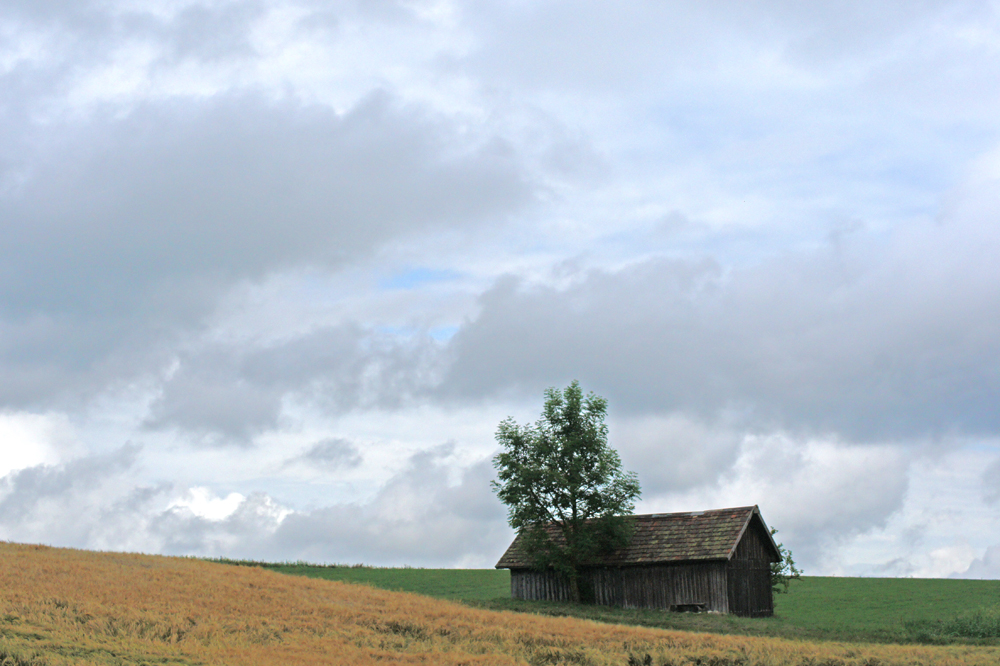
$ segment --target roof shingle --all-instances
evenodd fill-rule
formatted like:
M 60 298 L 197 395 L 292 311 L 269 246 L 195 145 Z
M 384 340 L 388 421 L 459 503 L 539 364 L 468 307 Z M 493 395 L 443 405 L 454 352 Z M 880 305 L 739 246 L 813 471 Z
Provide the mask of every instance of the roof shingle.
M 629 546 L 609 553 L 592 564 L 612 566 L 729 559 L 754 514 L 759 514 L 759 509 L 755 506 L 686 513 L 634 515 L 635 531 Z M 497 564 L 495 568 L 527 568 L 532 565 L 523 549 L 520 535 L 512 543 Z M 550 537 L 561 541 L 561 536 L 554 527 L 549 527 Z

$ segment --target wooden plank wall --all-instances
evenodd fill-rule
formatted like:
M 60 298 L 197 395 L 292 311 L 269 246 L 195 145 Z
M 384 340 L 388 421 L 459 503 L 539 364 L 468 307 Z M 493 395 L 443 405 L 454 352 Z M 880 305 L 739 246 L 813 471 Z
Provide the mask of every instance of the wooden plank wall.
M 511 586 L 511 597 L 515 599 L 561 601 L 569 601 L 571 597 L 569 585 L 559 576 L 555 572 L 549 571 L 542 572 L 530 570 L 521 570 L 515 569 L 510 572 Z
M 699 606 L 706 610 L 728 613 L 728 600 L 726 578 L 726 566 L 724 562 L 710 562 L 695 564 L 597 568 L 588 570 L 586 574 L 597 604 L 633 608 L 651 608 L 672 609 L 679 605 Z M 518 599 L 568 601 L 570 597 L 569 585 L 552 572 L 539 572 L 528 570 L 511 570 L 511 596 Z
M 742 560 L 732 559 L 727 566 L 729 605 L 730 612 L 739 616 L 759 617 L 773 615 L 773 599 L 770 581 L 770 571 L 769 562 L 756 560 Z
M 735 553 L 727 565 L 728 591 L 728 605 L 731 612 L 737 615 L 753 617 L 769 616 L 773 615 L 773 595 L 770 578 L 770 561 L 773 556 L 767 544 L 762 521 L 752 520 L 743 537 L 738 544 Z
M 737 545 L 733 558 L 738 559 L 768 560 L 774 556 L 768 544 L 768 539 L 762 521 L 755 516 L 747 527 L 747 529 Z
M 651 608 L 670 609 L 680 606 L 698 606 L 702 609 L 726 613 L 728 608 L 725 564 L 721 561 L 693 564 L 644 566 L 594 569 L 591 573 L 596 603 L 631 608 Z

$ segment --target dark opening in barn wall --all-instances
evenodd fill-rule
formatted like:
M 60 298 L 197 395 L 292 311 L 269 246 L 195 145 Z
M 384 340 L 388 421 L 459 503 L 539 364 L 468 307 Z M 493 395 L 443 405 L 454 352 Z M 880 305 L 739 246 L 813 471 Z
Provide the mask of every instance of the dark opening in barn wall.
M 773 615 L 773 599 L 770 581 L 770 563 L 781 558 L 757 506 L 688 513 L 635 515 L 635 532 L 629 546 L 607 554 L 584 570 L 583 586 L 594 603 L 632 608 L 655 608 L 671 610 L 705 610 L 754 617 Z M 520 541 L 516 538 L 496 566 L 511 569 L 511 594 L 514 599 L 569 601 L 571 597 L 568 582 L 552 571 L 534 571 Z M 559 534 L 550 532 L 553 539 Z

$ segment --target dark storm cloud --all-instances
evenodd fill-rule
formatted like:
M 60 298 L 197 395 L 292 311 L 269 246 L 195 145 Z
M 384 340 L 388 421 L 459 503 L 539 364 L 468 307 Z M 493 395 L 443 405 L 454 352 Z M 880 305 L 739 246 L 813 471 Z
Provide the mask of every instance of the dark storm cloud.
M 375 94 L 344 115 L 291 102 L 272 103 L 251 94 L 201 101 L 185 100 L 141 107 L 120 120 L 93 120 L 85 126 L 47 127 L 18 186 L 0 201 L 6 231 L 0 238 L 0 325 L 5 330 L 0 356 L 7 373 L 0 402 L 22 405 L 44 403 L 56 392 L 98 388 L 125 367 L 140 368 L 137 356 L 148 354 L 211 311 L 218 297 L 238 281 L 258 279 L 278 270 L 304 265 L 338 266 L 358 258 L 389 238 L 438 225 L 473 222 L 507 214 L 531 200 L 531 190 L 510 157 L 456 135 L 446 121 L 400 105 L 385 94 Z
M 481 313 L 451 339 L 454 360 L 440 390 L 464 398 L 495 395 L 512 387 L 531 393 L 578 378 L 625 413 L 687 413 L 709 421 L 725 416 L 755 428 L 785 427 L 813 432 L 832 432 L 863 441 L 912 437 L 919 439 L 951 432 L 1000 433 L 1000 318 L 1000 287 L 993 272 L 1000 258 L 1000 244 L 988 220 L 1000 206 L 992 194 L 984 198 L 970 197 L 964 210 L 940 225 L 907 229 L 883 240 L 868 235 L 815 251 L 800 252 L 725 271 L 712 261 L 648 260 L 618 271 L 591 270 L 567 288 L 527 285 L 513 277 L 501 280 L 481 298 Z

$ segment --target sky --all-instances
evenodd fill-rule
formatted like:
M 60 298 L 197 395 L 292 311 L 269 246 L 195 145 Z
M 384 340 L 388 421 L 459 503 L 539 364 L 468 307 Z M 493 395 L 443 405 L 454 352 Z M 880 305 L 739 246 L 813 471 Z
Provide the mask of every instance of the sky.
M 0 8 L 0 539 L 90 549 L 286 561 L 492 568 L 514 535 L 490 486 L 497 424 L 538 418 L 545 389 L 576 381 L 609 401 L 610 442 L 643 485 L 642 514 L 756 505 L 807 575 L 1000 578 L 1000 2 L 656 2 L 389 0 L 5 0 Z

